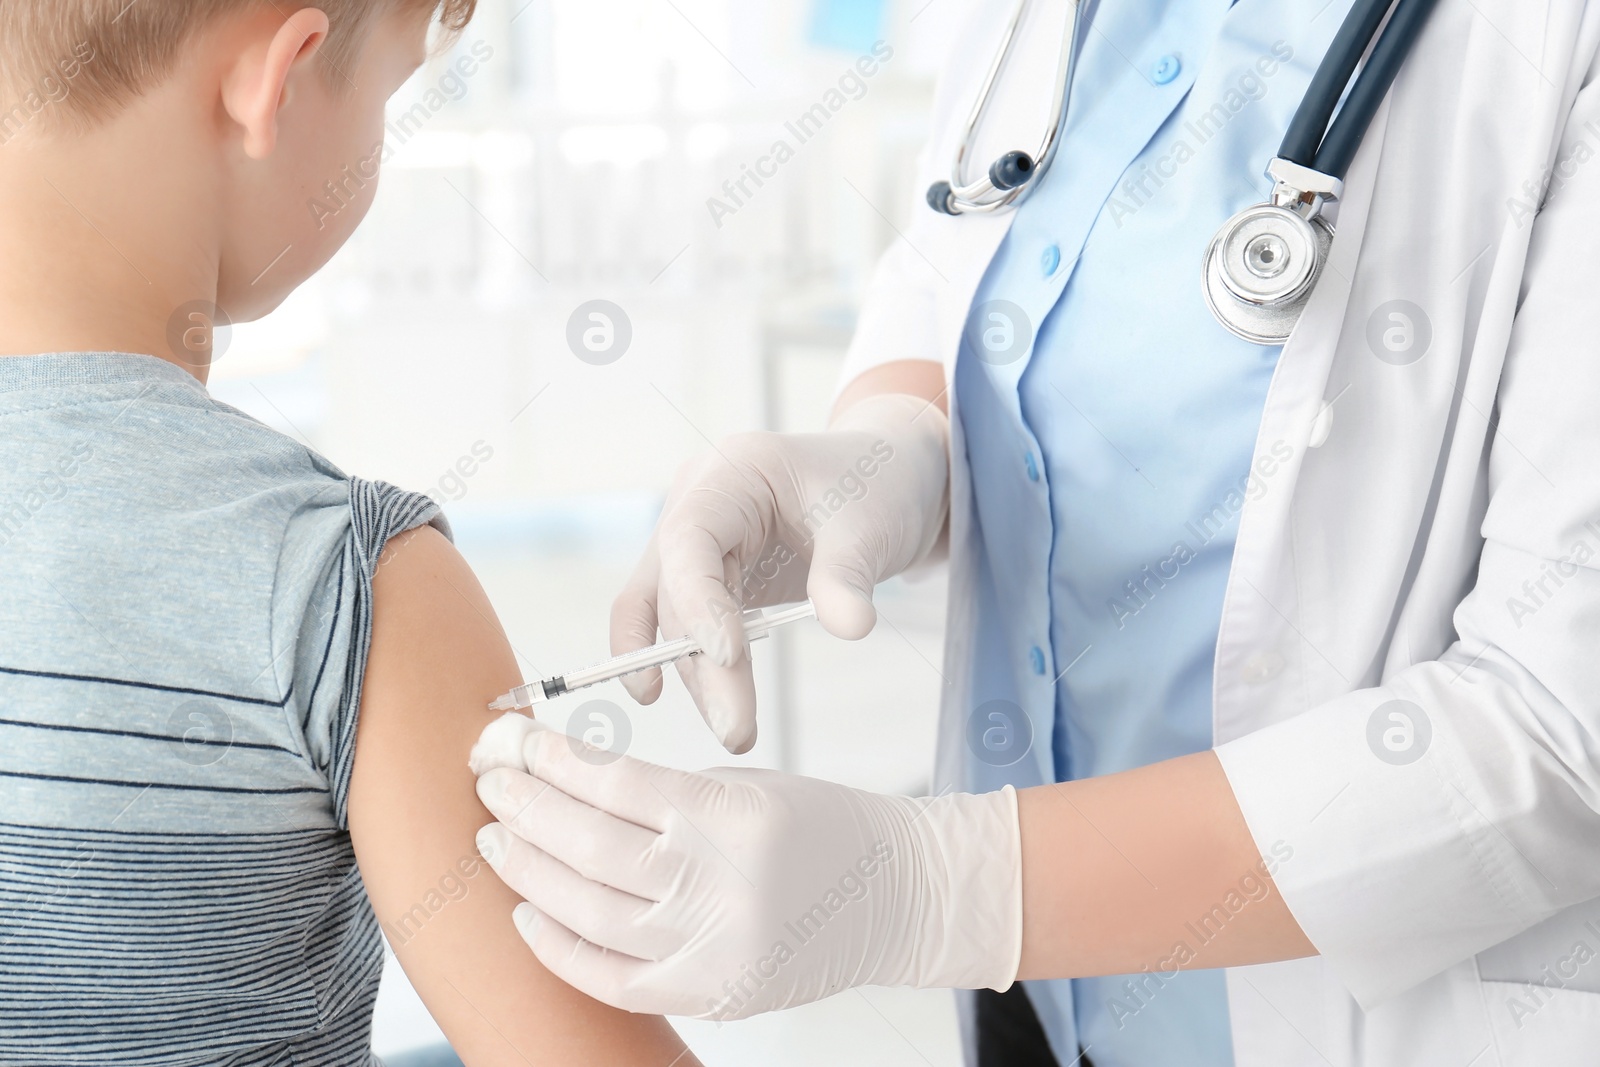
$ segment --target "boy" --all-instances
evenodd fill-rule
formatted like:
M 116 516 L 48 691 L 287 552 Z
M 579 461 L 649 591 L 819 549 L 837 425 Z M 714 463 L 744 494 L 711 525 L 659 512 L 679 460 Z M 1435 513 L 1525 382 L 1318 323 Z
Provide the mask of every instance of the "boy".
M 431 22 L 459 31 L 473 0 L 330 0 L 313 8 L 281 0 L 6 0 L 0 7 L 0 500 L 0 1006 L 0 1060 L 8 1064 L 365 1064 L 384 931 L 419 992 L 466 1064 L 692 1064 L 692 1058 L 661 1019 L 611 1011 L 557 981 L 529 955 L 509 920 L 516 899 L 477 859 L 473 833 L 490 819 L 476 800 L 466 758 L 493 697 L 521 679 L 492 609 L 427 498 L 357 479 L 205 394 L 214 308 L 236 322 L 264 315 L 338 250 L 371 202 L 371 182 L 345 210 L 314 225 L 306 197 L 382 138 L 385 99 L 422 63 Z

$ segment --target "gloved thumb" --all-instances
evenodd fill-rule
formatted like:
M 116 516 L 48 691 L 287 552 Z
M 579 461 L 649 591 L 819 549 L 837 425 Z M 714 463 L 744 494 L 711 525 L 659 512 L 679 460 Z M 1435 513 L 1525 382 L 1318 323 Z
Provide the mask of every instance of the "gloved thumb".
M 820 541 L 811 565 L 807 586 L 808 595 L 816 607 L 818 620 L 831 635 L 846 640 L 859 640 L 871 632 L 875 625 L 877 614 L 873 601 L 875 577 L 857 551 L 847 555 L 825 551 Z

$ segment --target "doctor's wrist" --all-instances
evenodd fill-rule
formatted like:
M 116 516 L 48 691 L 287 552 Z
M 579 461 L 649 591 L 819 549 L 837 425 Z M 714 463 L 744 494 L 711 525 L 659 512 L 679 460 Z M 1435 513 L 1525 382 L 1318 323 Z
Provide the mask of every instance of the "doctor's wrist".
M 863 397 L 838 410 L 830 420 L 829 429 L 898 434 L 903 432 L 922 433 L 936 440 L 948 442 L 949 418 L 937 404 L 923 397 L 907 393 L 880 393 Z
M 1022 892 L 1020 831 L 1015 789 L 1008 785 L 997 793 L 958 794 L 904 801 L 905 827 L 914 857 L 914 883 L 905 889 L 921 898 L 900 901 L 904 914 L 922 917 L 908 932 L 911 942 L 902 960 L 905 973 L 883 983 L 928 988 L 1007 989 L 1017 978 L 1022 948 Z

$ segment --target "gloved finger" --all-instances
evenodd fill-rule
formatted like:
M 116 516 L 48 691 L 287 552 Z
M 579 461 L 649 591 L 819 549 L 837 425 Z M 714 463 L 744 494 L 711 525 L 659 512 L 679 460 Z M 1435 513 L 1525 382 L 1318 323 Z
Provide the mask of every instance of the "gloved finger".
M 656 538 L 654 534 L 630 578 L 612 605 L 610 617 L 610 643 L 612 655 L 619 655 L 647 647 L 655 643 L 658 629 L 660 561 Z M 661 668 L 657 667 L 621 678 L 625 688 L 640 705 L 649 705 L 659 698 L 664 683 Z
M 848 640 L 859 640 L 871 632 L 878 618 L 872 595 L 878 578 L 868 554 L 872 546 L 862 544 L 862 531 L 851 523 L 835 522 L 822 528 L 815 539 L 807 587 L 808 594 L 816 608 L 818 621 L 833 636 Z
M 478 849 L 505 884 L 537 908 L 588 941 L 649 961 L 663 959 L 684 946 L 685 935 L 659 921 L 652 902 L 582 876 L 566 863 L 512 834 L 504 825 L 495 822 L 481 829 L 477 836 Z
M 661 835 L 569 796 L 556 787 L 515 771 L 496 771 L 481 777 L 478 792 L 491 812 L 512 835 L 559 859 L 584 877 L 655 902 L 669 897 L 678 867 L 663 850 L 655 847 Z M 509 885 L 510 880 L 497 868 Z
M 757 737 L 756 702 L 752 665 L 747 654 L 731 667 L 717 667 L 701 655 L 678 660 L 675 666 L 701 715 L 720 743 L 731 753 L 742 754 L 753 748 Z M 682 624 L 678 621 L 672 603 L 668 601 L 662 605 L 662 633 L 680 633 Z
M 543 965 L 560 979 L 589 996 L 619 1009 L 637 1013 L 668 1014 L 676 1007 L 682 1007 L 681 997 L 652 988 L 650 978 L 659 965 L 609 950 L 586 941 L 530 904 L 524 902 L 513 911 L 513 919 L 523 939 Z
M 582 802 L 648 830 L 665 833 L 683 806 L 702 807 L 709 793 L 721 791 L 722 785 L 702 776 L 653 764 L 626 756 L 616 757 L 603 764 L 580 758 L 564 736 L 551 732 L 531 736 L 525 748 L 525 760 L 535 778 Z
M 731 667 L 719 666 L 700 657 L 691 657 L 678 661 L 677 668 L 707 724 L 727 751 L 736 755 L 745 754 L 753 748 L 758 736 L 756 693 L 751 659 L 747 653 Z
M 746 547 L 746 540 L 759 537 L 763 525 L 746 491 L 731 491 L 717 487 L 700 486 L 686 493 L 663 520 L 657 533 L 663 598 L 670 602 L 680 622 L 700 644 L 709 660 L 730 667 L 746 647 L 741 608 L 726 585 L 730 554 Z

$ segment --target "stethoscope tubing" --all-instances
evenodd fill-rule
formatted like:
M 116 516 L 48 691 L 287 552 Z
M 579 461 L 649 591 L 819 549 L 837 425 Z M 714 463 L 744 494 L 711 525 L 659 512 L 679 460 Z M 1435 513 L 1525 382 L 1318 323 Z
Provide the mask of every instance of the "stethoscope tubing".
M 1343 180 L 1376 113 L 1423 29 L 1437 0 L 1400 0 L 1382 34 L 1374 46 L 1365 66 L 1317 151 L 1314 170 Z
M 977 133 L 993 97 L 995 87 L 1011 55 L 1023 19 L 1030 5 L 1029 0 L 1017 0 L 998 51 L 988 69 L 965 124 L 962 138 L 954 160 L 950 180 L 950 195 L 964 214 L 990 213 L 1011 206 L 1037 184 L 1032 179 L 1017 187 L 1003 190 L 996 187 L 986 173 L 971 183 L 964 182 L 964 171 L 968 155 L 974 145 Z M 1042 174 L 1053 161 L 1067 117 L 1071 90 L 1076 74 L 1077 45 L 1083 8 L 1089 0 L 1069 0 L 1070 14 L 1063 35 L 1048 126 L 1040 146 L 1032 157 L 1034 175 Z M 995 193 L 1003 194 L 992 200 L 985 199 Z
M 1437 0 L 1356 0 L 1315 73 L 1282 141 L 1277 157 L 1342 181 L 1379 107 L 1424 27 Z M 994 58 L 987 69 L 964 125 L 947 186 L 951 213 L 991 213 L 1014 205 L 1035 186 L 1054 159 L 1067 120 L 1077 58 L 1083 8 L 1090 0 L 1069 0 L 1069 19 L 1062 40 L 1048 128 L 1032 160 L 1032 173 L 1015 186 L 997 185 L 993 169 L 968 183 L 964 172 L 980 129 L 1014 49 L 1031 0 L 1017 0 Z
M 1268 172 L 1274 183 L 1269 201 L 1236 213 L 1219 229 L 1202 258 L 1202 292 L 1217 321 L 1236 336 L 1256 344 L 1284 345 L 1292 334 L 1324 269 L 1333 241 L 1333 225 L 1322 209 L 1342 196 L 1345 176 L 1395 78 L 1417 41 L 1436 0 L 1355 0 L 1312 78 Z M 1253 258 L 1265 249 L 1273 253 L 1270 259 Z
M 1237 213 L 1218 230 L 1202 260 L 1202 285 L 1208 305 L 1224 328 L 1256 344 L 1283 344 L 1291 334 L 1321 273 L 1333 239 L 1333 225 L 1321 210 L 1342 195 L 1343 180 L 1384 99 L 1420 35 L 1437 0 L 1354 0 L 1296 109 L 1276 157 L 1266 168 L 1275 183 L 1268 202 Z M 966 120 L 948 181 L 935 181 L 926 194 L 931 209 L 951 215 L 997 212 L 1016 204 L 1034 188 L 1055 157 L 1067 119 L 1075 75 L 1082 10 L 1091 0 L 1070 0 L 1049 124 L 1035 157 L 1017 150 L 998 158 L 981 178 L 966 183 L 964 171 L 992 98 L 1016 45 L 1031 0 L 1017 0 L 999 47 Z M 1263 248 L 1262 259 L 1249 258 Z
M 1028 5 L 1027 0 L 1017 0 L 1003 38 L 1001 47 L 992 60 L 965 124 L 962 138 L 953 163 L 950 183 L 953 196 L 964 202 L 975 201 L 995 189 L 986 176 L 968 186 L 962 180 L 966 157 L 971 149 L 978 129 L 993 97 L 994 88 L 1014 46 L 1019 27 Z
M 1391 6 L 1391 0 L 1357 0 L 1359 7 L 1341 26 L 1313 77 L 1282 141 L 1278 157 L 1316 170 L 1317 156 L 1335 109 L 1363 55 L 1371 44 Z

